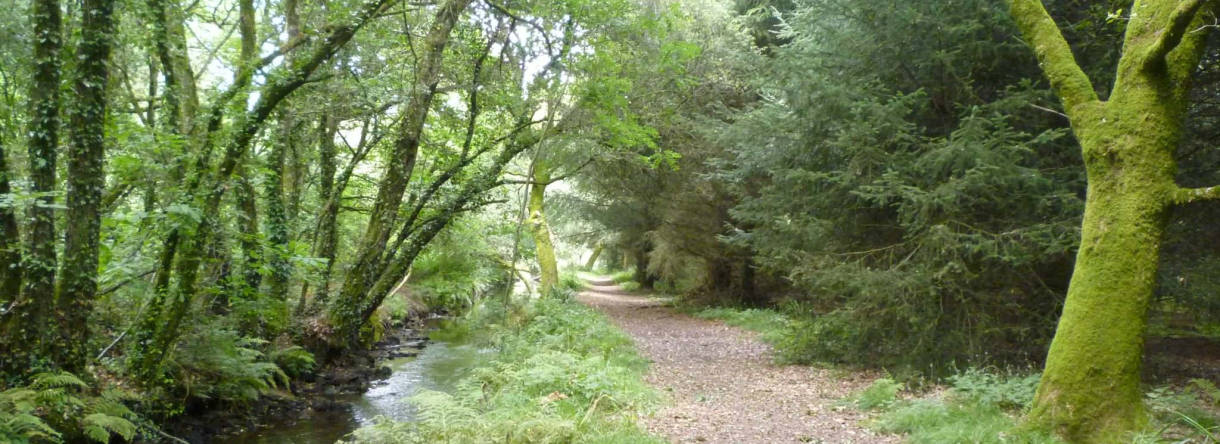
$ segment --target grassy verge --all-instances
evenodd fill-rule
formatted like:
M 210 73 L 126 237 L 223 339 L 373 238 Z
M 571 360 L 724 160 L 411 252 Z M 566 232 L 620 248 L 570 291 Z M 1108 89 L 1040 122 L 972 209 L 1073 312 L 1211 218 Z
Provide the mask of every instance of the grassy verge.
M 1003 375 L 972 369 L 947 379 L 948 388 L 920 398 L 900 399 L 901 384 L 888 379 L 881 379 L 845 401 L 862 410 L 876 411 L 878 415 L 872 426 L 880 432 L 906 435 L 906 442 L 917 444 L 995 443 L 1056 444 L 1064 442 L 1044 431 L 1031 430 L 1021 425 L 1021 418 L 1028 410 L 1038 382 L 1038 374 L 1013 374 Z M 1217 442 L 1215 435 L 1220 425 L 1208 402 L 1212 397 L 1210 386 L 1193 382 L 1191 386 L 1177 389 L 1159 388 L 1149 392 L 1146 401 L 1152 420 L 1148 428 L 1131 436 L 1127 442 L 1135 444 L 1160 443 Z M 1220 398 L 1220 390 L 1213 394 Z
M 789 335 L 790 321 L 787 316 L 777 311 L 769 309 L 747 309 L 716 307 L 714 308 L 698 308 L 684 309 L 689 313 L 696 317 L 723 321 L 727 324 L 759 333 L 762 340 L 774 346 L 780 346 Z
M 472 343 L 497 350 L 493 357 L 472 371 L 458 383 L 453 393 L 425 392 L 410 399 L 420 410 L 419 421 L 407 423 L 386 422 L 356 431 L 349 443 L 429 443 L 433 442 L 498 443 L 663 443 L 637 427 L 636 419 L 658 402 L 658 395 L 641 380 L 648 365 L 637 353 L 630 339 L 598 313 L 572 302 L 544 300 L 509 310 L 486 304 L 442 331 L 441 335 L 464 336 Z
M 1011 375 L 1001 376 L 977 370 L 969 370 L 948 379 L 951 388 L 937 396 L 906 400 L 896 399 L 901 384 L 883 378 L 849 400 L 860 409 L 881 411 L 873 427 L 884 433 L 906 434 L 908 443 L 997 443 L 1050 444 L 1062 442 L 1044 432 L 1024 430 L 1018 427 L 1018 421 L 1032 400 L 1039 375 Z

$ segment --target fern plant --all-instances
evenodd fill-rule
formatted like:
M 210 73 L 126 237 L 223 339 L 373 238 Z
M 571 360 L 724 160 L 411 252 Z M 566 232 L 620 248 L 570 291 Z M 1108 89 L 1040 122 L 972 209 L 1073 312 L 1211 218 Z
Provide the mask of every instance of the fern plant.
M 134 422 L 138 417 L 122 403 L 123 396 L 120 392 L 108 390 L 97 396 L 87 395 L 88 384 L 70 373 L 55 372 L 36 374 L 28 386 L 10 389 L 0 393 L 0 442 L 12 443 L 49 442 L 64 442 L 65 436 L 74 437 L 79 435 L 96 442 L 107 443 L 116 435 L 129 442 L 139 431 Z
M 254 401 L 261 395 L 289 385 L 289 376 L 259 349 L 268 345 L 266 340 L 243 337 L 233 330 L 214 325 L 200 327 L 191 340 L 180 345 L 173 358 L 171 365 L 176 382 L 189 398 L 214 399 L 229 402 L 245 402 Z M 305 356 L 295 351 L 280 357 L 302 365 L 305 361 Z

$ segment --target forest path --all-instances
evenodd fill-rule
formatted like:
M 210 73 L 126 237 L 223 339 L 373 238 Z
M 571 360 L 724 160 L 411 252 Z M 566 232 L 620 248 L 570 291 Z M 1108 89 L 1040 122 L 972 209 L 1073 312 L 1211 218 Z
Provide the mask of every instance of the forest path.
M 877 377 L 802 366 L 778 366 L 772 363 L 772 348 L 750 332 L 716 321 L 700 319 L 680 313 L 651 298 L 627 293 L 607 279 L 589 280 L 590 287 L 578 295 L 579 300 L 604 312 L 617 325 L 633 337 L 642 354 L 653 362 L 646 381 L 666 393 L 673 401 L 644 421 L 647 429 L 676 443 L 878 443 L 899 442 L 899 437 L 876 434 L 861 425 L 867 414 L 839 405 L 839 400 L 866 387 Z

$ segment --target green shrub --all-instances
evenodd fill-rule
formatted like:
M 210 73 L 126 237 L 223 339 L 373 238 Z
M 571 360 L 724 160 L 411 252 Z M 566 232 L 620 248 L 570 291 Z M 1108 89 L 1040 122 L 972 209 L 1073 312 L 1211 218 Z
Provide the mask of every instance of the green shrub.
M 497 354 L 459 380 L 453 393 L 425 391 L 410 399 L 419 409 L 418 421 L 409 423 L 383 422 L 354 432 L 351 442 L 367 443 L 492 442 L 565 443 L 663 443 L 639 429 L 633 420 L 656 403 L 657 394 L 641 380 L 647 364 L 636 352 L 630 339 L 600 315 L 585 307 L 569 302 L 550 299 L 536 301 L 524 309 L 523 317 L 518 322 L 510 309 L 488 303 L 474 310 L 484 313 L 468 315 L 448 325 L 445 330 L 457 329 L 476 346 L 496 348 Z

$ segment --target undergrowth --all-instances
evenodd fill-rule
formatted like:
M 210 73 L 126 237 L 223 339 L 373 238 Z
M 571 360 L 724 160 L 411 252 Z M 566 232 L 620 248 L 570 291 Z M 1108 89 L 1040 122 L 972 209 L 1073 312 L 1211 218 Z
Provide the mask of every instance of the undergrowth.
M 872 424 L 879 432 L 906 435 L 907 442 L 918 444 L 925 443 L 1005 443 L 1046 444 L 1063 442 L 1051 434 L 1021 426 L 1021 417 L 1030 409 L 1039 379 L 1039 374 L 1002 374 L 975 369 L 971 369 L 946 379 L 950 388 L 941 394 L 914 399 L 900 399 L 899 392 L 902 386 L 891 379 L 880 379 L 864 390 L 845 400 L 860 409 L 878 411 L 880 417 Z M 1220 406 L 1220 390 L 1206 380 L 1194 380 L 1178 391 L 1164 386 L 1147 392 L 1147 405 L 1152 421 L 1146 429 L 1131 435 L 1128 443 L 1216 443 L 1220 422 L 1213 411 Z
M 139 419 L 123 402 L 127 394 L 114 390 L 106 390 L 99 394 L 91 393 L 87 384 L 72 374 L 59 372 L 34 375 L 29 385 L 0 391 L 0 442 L 17 444 L 28 443 L 93 442 L 108 443 L 114 435 L 127 442 L 135 437 L 138 431 L 136 423 Z
M 950 388 L 943 396 L 908 400 L 897 399 L 900 385 L 889 379 L 882 379 L 852 398 L 857 407 L 867 410 L 880 410 L 881 414 L 874 424 L 875 428 L 883 433 L 906 434 L 908 442 L 919 444 L 977 443 L 982 444 L 997 443 L 1049 444 L 1062 442 L 1050 434 L 1020 428 L 1017 423 L 1032 401 L 1039 375 L 999 375 L 976 369 L 972 369 L 949 378 Z
M 355 431 L 349 443 L 429 443 L 433 442 L 496 443 L 662 443 L 637 427 L 636 418 L 656 403 L 658 395 L 641 380 L 647 365 L 635 350 L 629 337 L 609 324 L 604 317 L 579 304 L 558 300 L 537 300 L 524 307 L 508 307 L 486 304 L 473 310 L 471 314 L 445 328 L 437 337 L 453 338 L 464 337 L 476 346 L 496 349 L 494 356 L 459 381 L 453 393 L 426 391 L 409 399 L 419 408 L 418 422 L 383 422 Z

